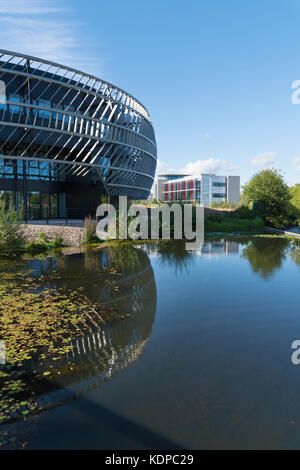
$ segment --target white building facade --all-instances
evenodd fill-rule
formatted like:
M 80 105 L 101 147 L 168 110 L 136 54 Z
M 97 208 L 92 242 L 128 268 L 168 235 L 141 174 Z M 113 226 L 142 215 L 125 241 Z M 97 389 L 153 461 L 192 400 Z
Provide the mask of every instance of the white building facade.
M 214 174 L 200 174 L 202 175 L 180 177 L 177 179 L 167 180 L 158 178 L 158 183 L 160 186 L 160 191 L 157 192 L 158 199 L 162 201 L 169 202 L 176 201 L 197 202 L 205 206 L 209 206 L 213 203 L 225 202 L 232 203 L 239 203 L 240 199 L 240 176 L 218 176 Z

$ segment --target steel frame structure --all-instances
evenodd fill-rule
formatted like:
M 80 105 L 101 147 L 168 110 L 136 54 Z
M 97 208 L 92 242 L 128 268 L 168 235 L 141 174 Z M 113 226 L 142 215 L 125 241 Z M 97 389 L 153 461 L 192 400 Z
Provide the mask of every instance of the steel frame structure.
M 8 95 L 6 103 L 0 107 L 0 160 L 4 166 L 8 161 L 38 161 L 46 164 L 50 163 L 57 173 L 64 172 L 64 177 L 70 177 L 81 180 L 92 171 L 96 172 L 107 195 L 112 196 L 124 195 L 136 199 L 147 198 L 153 183 L 157 160 L 157 149 L 153 125 L 147 109 L 135 98 L 123 90 L 97 77 L 66 66 L 31 56 L 0 49 L 0 80 L 4 81 Z M 11 96 L 21 97 L 17 103 Z

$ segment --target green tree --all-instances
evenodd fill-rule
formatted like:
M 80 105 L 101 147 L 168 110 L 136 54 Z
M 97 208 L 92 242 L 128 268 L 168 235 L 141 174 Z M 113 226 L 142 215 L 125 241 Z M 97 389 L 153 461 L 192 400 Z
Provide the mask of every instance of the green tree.
M 22 214 L 18 211 L 12 209 L 6 210 L 3 204 L 0 207 L 0 257 L 17 257 L 21 255 L 25 250 L 26 239 L 22 227 L 21 222 Z
M 300 184 L 296 184 L 296 186 L 292 187 L 290 187 L 291 201 L 291 211 L 292 215 L 295 219 L 299 226 L 300 224 Z
M 291 207 L 290 204 L 291 197 L 288 186 L 284 181 L 283 177 L 275 168 L 263 170 L 255 174 L 247 184 L 243 187 L 242 202 L 248 205 L 254 202 L 260 216 L 264 219 L 265 224 L 273 226 L 277 228 L 284 228 L 289 224 L 290 220 Z

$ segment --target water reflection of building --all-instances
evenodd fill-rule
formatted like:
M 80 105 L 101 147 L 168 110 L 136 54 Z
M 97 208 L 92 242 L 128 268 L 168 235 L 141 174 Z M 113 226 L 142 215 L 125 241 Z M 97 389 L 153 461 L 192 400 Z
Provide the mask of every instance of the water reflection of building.
M 231 254 L 235 254 L 239 253 L 239 242 L 231 240 L 226 240 L 222 239 L 220 240 L 206 241 L 203 246 L 201 250 L 201 254 L 224 254 L 226 255 Z
M 156 308 L 156 286 L 152 268 L 147 253 L 127 246 L 124 251 L 119 247 L 118 252 L 109 248 L 86 256 L 79 254 L 62 258 L 55 263 L 55 283 L 58 288 L 68 287 L 68 289 L 84 288 L 84 294 L 97 303 L 100 313 L 92 317 L 86 316 L 82 329 L 82 334 L 74 339 L 72 343 L 71 351 L 62 358 L 55 361 L 55 369 L 53 373 L 53 383 L 38 384 L 38 395 L 45 409 L 60 403 L 78 396 L 98 386 L 132 365 L 141 355 L 151 335 Z M 41 374 L 54 364 L 51 360 L 45 360 L 41 367 L 39 355 L 24 364 L 28 371 L 36 370 Z M 101 314 L 101 309 L 114 312 L 126 318 L 116 319 L 108 323 L 104 323 Z M 72 362 L 72 370 L 67 365 Z M 47 285 L 47 275 L 44 281 Z M 118 263 L 122 264 L 123 270 Z M 37 270 L 42 270 L 36 266 Z
M 28 265 L 27 267 L 31 273 L 31 276 L 36 277 L 38 277 L 45 274 L 53 272 L 57 267 L 57 262 L 55 258 L 51 257 L 47 257 L 43 259 L 36 259 L 30 260 L 28 261 Z

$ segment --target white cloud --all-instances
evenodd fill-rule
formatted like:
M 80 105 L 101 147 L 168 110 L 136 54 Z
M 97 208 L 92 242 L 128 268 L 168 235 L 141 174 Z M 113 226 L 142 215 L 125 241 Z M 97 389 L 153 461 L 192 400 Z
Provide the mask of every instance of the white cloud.
M 194 162 L 191 162 L 185 165 L 180 171 L 181 172 L 193 175 L 204 173 L 214 173 L 227 172 L 233 170 L 234 167 L 229 166 L 228 162 L 219 158 L 211 158 L 204 160 L 198 160 Z
M 175 171 L 174 168 L 170 167 L 169 167 L 167 163 L 159 159 L 157 159 L 156 175 L 162 172 L 163 171 L 165 173 L 173 172 Z
M 276 159 L 277 153 L 275 152 L 268 152 L 260 154 L 259 154 L 255 156 L 255 157 L 251 159 L 251 164 L 257 166 L 267 166 L 273 163 Z
M 300 163 L 300 156 L 295 156 L 292 160 L 293 163 Z
M 0 2 L 1 14 L 9 14 L 24 15 L 22 14 L 30 15 L 48 13 L 59 12 L 65 10 L 56 6 L 50 7 L 40 0 L 27 0 L 25 3 L 24 0 L 1 0 Z
M 159 159 L 157 159 L 157 165 L 156 170 L 159 171 L 160 171 L 166 167 L 166 163 Z
M 4 0 L 0 0 L 0 40 L 1 48 L 43 58 L 84 70 L 91 73 L 97 66 L 98 61 L 90 56 L 88 46 L 80 36 L 80 25 L 76 24 L 69 19 L 70 12 L 60 6 L 56 0 L 16 0 L 12 1 Z

